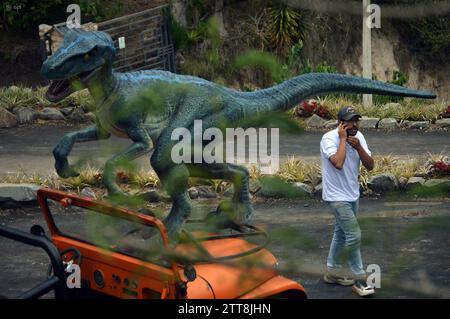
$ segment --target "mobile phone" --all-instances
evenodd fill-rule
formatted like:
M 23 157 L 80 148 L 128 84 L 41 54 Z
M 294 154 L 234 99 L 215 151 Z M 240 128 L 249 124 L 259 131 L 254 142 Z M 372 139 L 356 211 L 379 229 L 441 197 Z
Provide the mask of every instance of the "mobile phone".
M 357 129 L 355 133 L 354 133 L 350 131 L 352 130 L 348 129 L 345 131 L 347 132 L 347 136 L 355 136 L 357 135 L 357 131 L 358 131 Z M 345 125 L 345 122 L 343 121 L 340 122 Z

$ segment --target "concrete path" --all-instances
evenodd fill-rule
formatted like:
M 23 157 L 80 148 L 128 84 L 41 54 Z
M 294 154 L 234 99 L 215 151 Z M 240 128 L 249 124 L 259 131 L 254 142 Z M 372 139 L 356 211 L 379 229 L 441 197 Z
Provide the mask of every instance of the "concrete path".
M 43 126 L 36 125 L 9 129 L 0 129 L 0 173 L 17 172 L 20 168 L 30 173 L 48 174 L 54 172 L 54 162 L 52 154 L 52 150 L 64 134 L 78 129 L 83 126 L 65 126 L 61 125 Z M 386 155 L 391 154 L 403 158 L 414 158 L 420 156 L 426 156 L 428 152 L 437 154 L 441 152 L 450 156 L 450 132 L 433 132 L 401 131 L 390 133 L 374 131 L 363 131 L 370 148 L 374 155 Z M 287 156 L 294 155 L 309 161 L 317 161 L 320 155 L 319 145 L 323 132 L 306 132 L 300 135 L 280 135 L 280 147 L 279 152 L 281 161 L 285 160 Z M 76 144 L 70 158 L 72 163 L 78 160 L 88 159 L 101 166 L 111 155 L 124 149 L 130 144 L 130 140 L 113 137 L 107 140 Z M 144 168 L 150 168 L 149 155 L 136 160 L 137 164 Z M 250 145 L 250 152 L 257 152 L 255 145 Z

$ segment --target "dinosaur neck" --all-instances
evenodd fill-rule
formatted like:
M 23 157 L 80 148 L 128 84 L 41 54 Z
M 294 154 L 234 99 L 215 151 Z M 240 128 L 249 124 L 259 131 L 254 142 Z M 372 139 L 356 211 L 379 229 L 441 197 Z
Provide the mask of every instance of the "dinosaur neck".
M 115 92 L 118 88 L 119 81 L 117 77 L 112 71 L 112 67 L 106 67 L 101 70 L 97 76 L 89 82 L 87 84 L 88 89 L 96 104 L 100 105 L 110 96 Z

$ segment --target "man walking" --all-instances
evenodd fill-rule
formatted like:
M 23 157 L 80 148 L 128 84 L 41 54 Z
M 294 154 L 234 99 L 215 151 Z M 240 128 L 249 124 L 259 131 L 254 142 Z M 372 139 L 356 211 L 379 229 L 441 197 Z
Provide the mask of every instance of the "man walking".
M 360 249 L 361 241 L 361 233 L 357 218 L 359 195 L 359 181 L 358 181 L 360 161 L 369 170 L 373 170 L 374 162 L 363 135 L 359 130 L 359 120 L 360 116 L 353 107 L 349 106 L 340 110 L 338 114 L 338 128 L 328 132 L 323 136 L 320 144 L 323 186 L 322 197 L 324 201 L 328 203 L 334 214 L 336 219 L 333 236 L 327 260 L 327 272 L 324 276 L 325 282 L 348 286 L 353 285 L 352 290 L 360 296 L 367 296 L 375 293 L 374 288 L 368 285 L 366 281 L 366 274 L 363 266 Z M 343 258 L 347 259 L 354 278 L 347 278 L 341 273 Z

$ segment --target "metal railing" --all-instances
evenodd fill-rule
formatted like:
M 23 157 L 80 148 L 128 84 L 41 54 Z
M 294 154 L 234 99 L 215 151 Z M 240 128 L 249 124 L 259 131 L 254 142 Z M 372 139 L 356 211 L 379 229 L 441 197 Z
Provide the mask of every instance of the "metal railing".
M 113 66 L 117 72 L 126 72 L 147 69 L 157 69 L 168 70 L 172 72 L 176 72 L 174 47 L 170 32 L 170 18 L 168 5 L 162 5 L 147 10 L 98 23 L 96 28 L 100 31 L 107 32 L 112 38 L 118 53 L 115 58 Z M 46 50 L 44 53 L 44 58 L 52 54 L 51 49 L 51 38 L 48 33 L 44 35 L 42 47 Z M 69 29 L 65 22 L 53 25 L 53 29 L 63 36 Z

